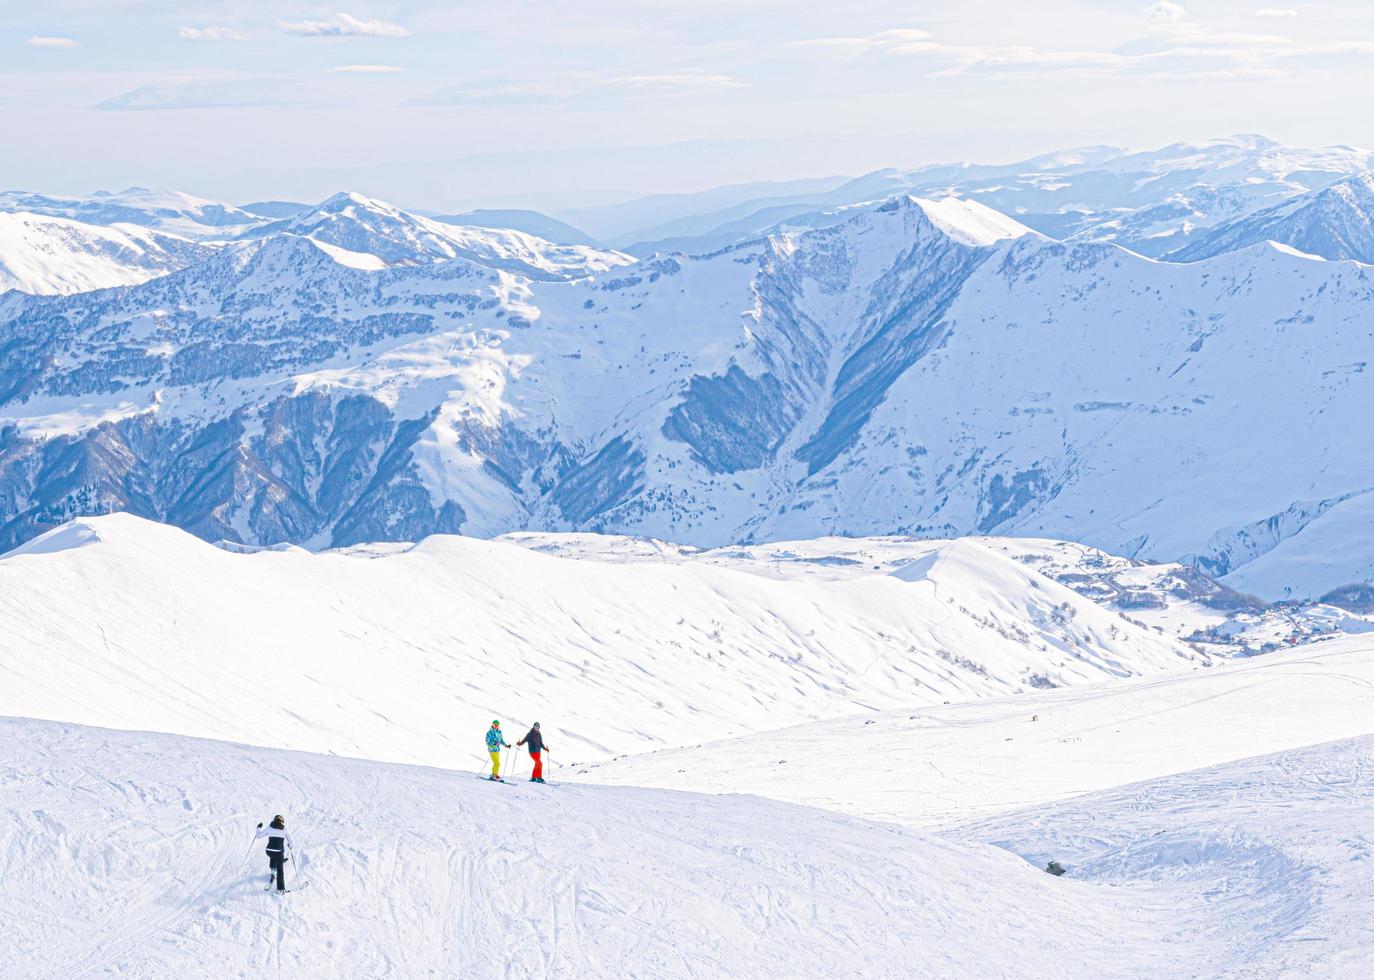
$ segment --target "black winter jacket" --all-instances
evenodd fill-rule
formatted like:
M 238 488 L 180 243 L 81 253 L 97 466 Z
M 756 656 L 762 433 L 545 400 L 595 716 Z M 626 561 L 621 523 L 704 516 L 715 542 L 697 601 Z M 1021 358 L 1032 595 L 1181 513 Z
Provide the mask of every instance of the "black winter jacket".
M 537 729 L 531 729 L 528 734 L 516 744 L 527 745 L 529 753 L 539 753 L 543 751 L 543 741 L 541 732 Z

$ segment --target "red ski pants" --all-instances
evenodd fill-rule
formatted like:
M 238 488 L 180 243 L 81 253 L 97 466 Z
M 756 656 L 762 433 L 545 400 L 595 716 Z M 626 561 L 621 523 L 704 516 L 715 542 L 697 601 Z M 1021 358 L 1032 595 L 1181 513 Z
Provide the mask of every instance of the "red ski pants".
M 529 755 L 533 762 L 533 769 L 531 778 L 537 779 L 542 777 L 542 763 L 541 752 L 530 751 Z

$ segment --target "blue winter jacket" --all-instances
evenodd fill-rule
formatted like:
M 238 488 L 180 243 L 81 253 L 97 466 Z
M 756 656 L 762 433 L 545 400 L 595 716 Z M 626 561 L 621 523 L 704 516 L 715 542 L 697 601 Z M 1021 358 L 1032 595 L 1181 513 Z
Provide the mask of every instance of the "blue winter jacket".
M 497 729 L 489 728 L 486 734 L 486 743 L 488 751 L 496 751 L 500 748 L 509 744 L 504 741 L 501 731 Z

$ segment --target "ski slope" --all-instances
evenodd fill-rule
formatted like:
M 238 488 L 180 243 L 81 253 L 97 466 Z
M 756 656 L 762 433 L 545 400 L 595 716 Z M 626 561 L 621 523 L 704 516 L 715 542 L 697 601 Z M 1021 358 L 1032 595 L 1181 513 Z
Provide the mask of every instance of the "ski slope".
M 1248 975 L 1271 961 L 1275 941 L 1303 954 L 1356 957 L 1369 893 L 1348 891 L 1368 873 L 1357 831 L 1315 853 L 1348 858 L 1342 865 L 1290 860 L 1251 841 L 1194 840 L 1176 824 L 1160 844 L 1166 866 L 1109 836 L 1147 791 L 1171 807 L 1150 815 L 1161 824 L 1182 813 L 1193 827 L 1219 816 L 1203 814 L 1186 781 L 1130 794 L 1077 820 L 1055 810 L 973 830 L 970 837 L 1000 836 L 1043 847 L 1069 842 L 1090 874 L 1083 880 L 1050 877 L 1002 849 L 761 799 L 568 784 L 494 786 L 466 774 L 171 737 L 6 718 L 0 727 L 8 751 L 0 769 L 0 917 L 6 924 L 0 974 L 33 978 L 281 975 L 296 977 L 536 976 L 753 977 L 1158 977 L 1162 961 L 1174 976 Z M 1310 805 L 1332 789 L 1310 777 L 1332 763 L 1358 766 L 1337 792 L 1343 806 L 1286 817 L 1274 836 L 1350 817 L 1370 800 L 1369 739 L 1306 765 L 1267 765 L 1207 777 L 1206 800 L 1233 799 L 1248 779 L 1268 779 L 1264 792 L 1234 808 L 1265 818 L 1297 796 Z M 283 811 L 298 843 L 302 887 L 283 897 L 266 891 L 261 842 L 249 845 L 254 824 Z M 1293 897 L 1240 889 L 1272 865 L 1303 893 Z M 1295 941 L 1335 920 L 1351 931 L 1308 947 Z M 1232 869 L 1231 894 L 1209 895 L 1205 882 Z M 1359 902 L 1336 909 L 1322 906 L 1340 888 Z M 1190 862 L 1189 842 L 1208 859 Z
M 1374 852 L 1369 816 L 1374 800 L 1374 738 L 1366 736 L 1236 762 L 1104 792 L 967 826 L 944 836 L 997 843 L 1039 865 L 1056 858 L 1068 868 L 1068 877 L 1110 890 L 1149 890 L 1172 911 L 1190 946 L 1213 949 L 1217 966 L 1199 973 L 1173 960 L 1171 951 L 1161 949 L 1154 968 L 1169 976 L 1358 978 L 1367 976 L 1374 957 L 1374 936 L 1368 927 L 1374 907 L 1369 881 Z
M 763 792 L 774 798 L 927 829 L 935 829 L 1235 760 L 1374 733 L 1374 639 L 1355 636 L 1197 671 L 1004 698 L 842 718 L 755 735 L 746 742 L 722 741 L 581 767 L 579 779 L 714 792 Z
M 1196 666 L 1208 659 L 1167 636 L 1139 627 L 1024 566 L 971 541 L 951 542 L 933 554 L 922 571 L 834 581 L 784 581 L 706 564 L 627 565 L 553 557 L 510 543 L 438 535 L 413 546 L 386 545 L 313 555 L 300 549 L 232 551 L 214 547 L 181 530 L 120 514 L 71 522 L 0 558 L 1 714 L 167 732 L 445 767 L 476 765 L 485 755 L 481 738 L 492 717 L 511 726 L 542 720 L 558 758 L 570 762 L 736 735 L 868 710 L 1006 694 L 1048 684 L 1070 685 Z

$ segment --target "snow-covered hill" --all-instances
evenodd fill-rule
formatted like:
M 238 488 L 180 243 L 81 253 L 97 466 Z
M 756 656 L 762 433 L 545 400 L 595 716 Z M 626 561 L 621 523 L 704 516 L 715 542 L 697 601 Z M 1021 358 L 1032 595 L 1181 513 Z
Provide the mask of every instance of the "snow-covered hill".
M 140 283 L 186 266 L 206 256 L 211 250 L 190 240 L 128 224 L 97 225 L 22 212 L 10 213 L 0 211 L 0 292 L 11 289 L 34 294 L 62 294 Z
M 1108 892 L 1149 890 L 1189 935 L 1184 948 L 1215 950 L 1214 965 L 1194 970 L 1178 965 L 1167 948 L 1154 963 L 1169 962 L 1167 973 L 1223 977 L 1361 977 L 1374 957 L 1374 940 L 1364 925 L 1374 910 L 1367 878 L 1372 844 L 1365 829 L 1374 799 L 1374 738 L 1364 737 L 1283 752 L 1119 788 L 966 826 L 945 836 L 998 844 L 1038 866 L 1058 859 L 1072 878 Z
M 1371 843 L 1363 830 L 1374 795 L 1368 718 L 1374 707 L 1374 643 L 1348 638 L 1312 649 L 1184 674 L 911 711 L 871 714 L 581 767 L 575 779 L 731 794 L 744 792 L 939 832 L 943 840 L 995 842 L 1040 867 L 1059 860 L 1069 881 L 1141 900 L 1141 907 L 1167 908 L 1188 933 L 1187 948 L 1223 950 L 1215 966 L 1175 969 L 1170 952 L 1157 947 L 1155 964 L 1168 960 L 1172 976 L 1358 976 L 1374 949 L 1364 923 L 1372 905 L 1366 879 Z
M 182 192 L 154 190 L 140 187 L 131 187 L 119 192 L 99 192 L 86 196 L 62 196 L 20 191 L 0 191 L 0 212 L 22 212 L 64 218 L 92 225 L 133 225 L 156 229 L 194 240 L 223 240 L 264 222 L 263 218 L 225 203 L 206 199 Z
M 486 784 L 469 771 L 408 766 L 24 719 L 0 718 L 0 913 L 7 926 L 0 973 L 35 977 L 284 974 L 295 976 L 546 975 L 829 977 L 926 975 L 934 977 L 1121 977 L 1194 976 L 1357 976 L 1370 955 L 1367 814 L 1374 797 L 1374 738 L 1314 744 L 1368 724 L 1371 649 L 1350 647 L 1167 678 L 833 722 L 619 761 L 581 774 L 559 768 L 547 786 Z M 285 812 L 296 843 L 288 895 L 270 894 L 255 823 Z M 745 789 L 719 796 L 587 781 L 609 779 Z M 298 705 L 308 712 L 328 692 L 299 684 Z M 1049 860 L 1068 869 L 1062 878 L 1042 873 Z
M 526 233 L 506 228 L 461 226 L 416 215 L 353 192 L 338 193 L 307 212 L 253 229 L 248 236 L 256 238 L 282 233 L 307 237 L 332 249 L 330 253 L 346 264 L 373 269 L 388 265 L 439 262 L 458 258 L 537 279 L 571 278 L 604 271 L 634 262 L 628 255 L 582 245 L 558 245 Z
M 1177 563 L 1155 564 L 1117 556 L 1074 542 L 1029 538 L 977 537 L 977 544 L 1014 560 L 1141 625 L 1222 657 L 1249 656 L 1347 634 L 1374 633 L 1374 612 L 1358 597 L 1336 597 L 1339 605 L 1316 601 L 1268 603 L 1215 581 L 1194 566 Z M 650 539 L 610 535 L 516 532 L 499 538 L 543 553 L 583 560 L 619 563 L 699 562 L 784 580 L 842 581 L 896 573 L 949 547 L 945 541 L 907 537 L 834 537 L 703 548 Z M 1353 555 L 1343 553 L 1338 541 L 1320 543 L 1308 561 L 1331 566 L 1320 573 L 1332 579 L 1363 581 L 1372 574 L 1367 568 L 1341 565 Z M 1300 561 L 1302 544 L 1291 555 L 1266 556 L 1245 570 L 1246 577 L 1271 567 Z
M 758 792 L 780 799 L 918 827 L 941 828 L 1254 756 L 1369 734 L 1374 700 L 1374 639 L 1350 637 L 1297 651 L 1273 654 L 1203 670 L 971 702 L 834 719 L 752 736 L 745 754 L 732 739 L 579 767 L 578 778 L 611 783 L 729 793 Z M 862 767 L 845 763 L 863 746 L 881 746 Z
M 1365 172 L 1342 180 L 1327 187 L 1219 225 L 1167 257 L 1174 261 L 1194 261 L 1268 241 L 1279 242 L 1303 253 L 1333 260 L 1352 259 L 1374 265 L 1374 174 Z
M 316 555 L 295 548 L 242 554 L 216 548 L 176 529 L 120 514 L 69 524 L 0 559 L 0 613 L 8 626 L 0 643 L 6 674 L 0 713 L 220 738 L 442 766 L 474 765 L 483 758 L 482 734 L 491 718 L 551 724 L 550 744 L 567 761 L 697 741 L 704 730 L 725 737 L 872 708 L 924 704 L 1198 666 L 1210 660 L 1175 640 L 1143 628 L 973 541 L 948 544 L 922 569 L 836 582 L 781 581 L 707 564 L 618 565 L 540 555 L 515 544 L 436 536 L 414 547 L 376 547 Z
M 1287 915 L 1273 917 L 1273 894 L 1245 887 L 1283 856 L 1235 841 L 1211 845 L 1201 868 L 1184 863 L 1187 831 L 1200 822 L 1183 797 L 1159 813 L 1177 849 L 1166 867 L 1146 868 L 1139 847 L 1108 848 L 1106 836 L 1138 816 L 1128 798 L 1093 813 L 1099 880 L 1056 879 L 1002 849 L 759 799 L 573 785 L 487 785 L 462 772 L 396 766 L 180 738 L 7 719 L 0 723 L 6 754 L 0 765 L 0 912 L 6 925 L 0 974 L 38 978 L 287 975 L 294 977 L 739 976 L 767 978 L 884 977 L 1157 977 L 1163 960 L 1177 976 L 1218 976 L 1331 962 L 1332 950 L 1359 956 L 1368 891 L 1358 889 L 1361 851 L 1349 833 L 1318 841 L 1309 830 L 1303 864 L 1286 864 Z M 275 812 L 285 813 L 299 849 L 299 889 L 281 897 L 263 891 L 266 865 L 251 828 Z M 1205 799 L 1235 801 L 1247 778 L 1265 786 L 1264 799 L 1247 805 L 1290 835 L 1313 810 L 1288 807 L 1272 770 L 1213 775 Z M 1326 814 L 1329 831 L 1370 793 L 1366 746 L 1319 761 L 1360 765 Z M 994 832 L 1039 846 L 1068 822 L 1038 824 L 1034 816 Z M 1224 902 L 1202 887 L 1232 874 Z M 1353 902 L 1324 908 L 1344 888 Z
M 536 211 L 521 209 L 478 209 L 457 214 L 433 215 L 433 220 L 460 226 L 516 230 L 556 244 L 594 246 L 598 244 L 590 235 L 571 225 Z

